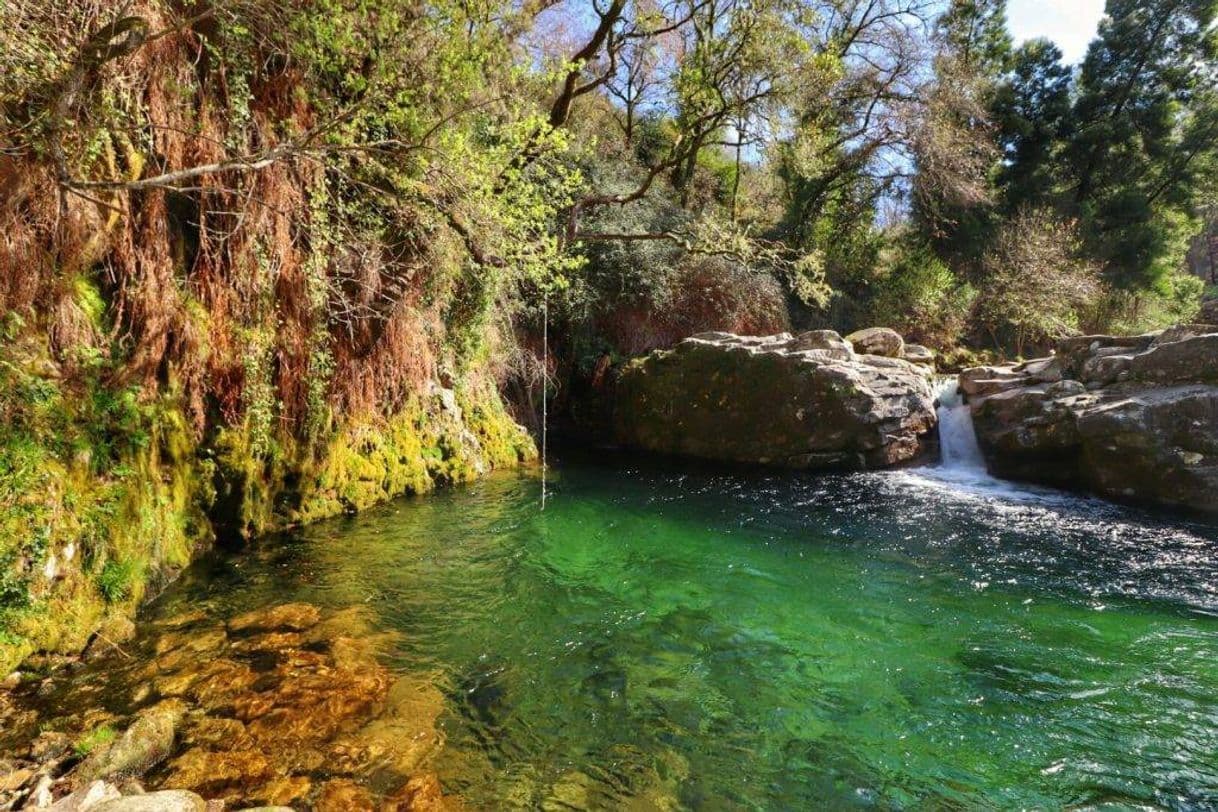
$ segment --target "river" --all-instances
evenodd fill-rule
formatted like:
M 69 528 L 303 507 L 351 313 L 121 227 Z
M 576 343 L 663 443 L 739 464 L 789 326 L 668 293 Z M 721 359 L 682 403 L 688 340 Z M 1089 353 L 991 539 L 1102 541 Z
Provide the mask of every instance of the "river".
M 1183 519 L 990 480 L 968 463 L 884 473 L 826 476 L 722 470 L 610 457 L 557 460 L 545 510 L 539 510 L 540 482 L 531 474 L 498 474 L 474 485 L 391 505 L 266 541 L 238 555 L 210 556 L 190 569 L 146 611 L 141 627 L 200 608 L 218 618 L 284 601 L 304 601 L 331 611 L 358 607 L 369 616 L 379 659 L 394 676 L 435 686 L 442 746 L 426 760 L 446 789 L 476 807 L 759 809 L 864 808 L 1059 808 L 1103 804 L 1191 809 L 1218 806 L 1218 528 Z M 102 696 L 129 697 L 135 669 L 119 666 L 73 678 L 120 685 Z M 75 700 L 71 681 L 53 699 L 61 708 Z

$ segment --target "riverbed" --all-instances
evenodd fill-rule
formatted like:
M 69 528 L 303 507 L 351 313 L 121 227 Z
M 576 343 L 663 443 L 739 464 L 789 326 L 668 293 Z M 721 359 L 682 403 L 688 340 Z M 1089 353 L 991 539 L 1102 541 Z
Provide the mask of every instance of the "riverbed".
M 389 679 L 411 687 L 414 711 L 426 715 L 428 744 L 415 759 L 471 807 L 719 809 L 1065 807 L 1119 803 L 1182 809 L 1218 807 L 1218 527 L 1189 520 L 937 469 L 831 476 L 733 471 L 614 458 L 562 461 L 552 468 L 544 512 L 537 473 L 506 474 L 421 499 L 407 499 L 198 562 L 145 611 L 140 639 L 163 633 L 168 618 L 223 619 L 289 601 L 317 606 L 324 616 L 359 616 L 358 634 Z M 126 656 L 92 664 L 40 692 L 42 719 L 93 702 L 121 719 L 149 697 L 137 645 Z M 393 790 L 376 759 L 354 769 L 354 779 L 378 794 Z M 318 786 L 335 766 L 331 756 L 282 770 Z M 207 713 L 234 714 L 222 701 Z M 236 798 L 260 797 L 247 786 Z

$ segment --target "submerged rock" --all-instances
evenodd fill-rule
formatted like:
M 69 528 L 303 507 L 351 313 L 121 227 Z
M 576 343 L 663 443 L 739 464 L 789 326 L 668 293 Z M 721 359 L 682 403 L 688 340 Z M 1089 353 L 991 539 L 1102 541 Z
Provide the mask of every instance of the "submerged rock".
M 206 812 L 208 805 L 203 798 L 192 792 L 180 790 L 166 790 L 114 799 L 90 808 L 90 812 Z
M 170 700 L 161 703 L 141 713 L 121 736 L 91 752 L 73 774 L 77 786 L 103 778 L 119 778 L 139 776 L 166 759 L 173 751 L 177 729 L 185 712 L 185 706 L 180 702 Z
M 228 626 L 230 631 L 239 633 L 281 631 L 300 632 L 308 630 L 320 621 L 320 610 L 314 605 L 303 603 L 280 604 L 266 609 L 255 610 L 236 617 L 229 621 Z
M 896 357 L 870 354 L 856 355 L 850 345 L 830 330 L 795 335 L 748 337 L 722 333 L 699 334 L 680 343 L 674 350 L 656 352 L 625 366 L 616 389 L 615 433 L 622 444 L 651 451 L 711 459 L 803 469 L 861 469 L 885 467 L 914 459 L 923 454 L 936 422 L 930 369 Z M 870 348 L 892 350 L 891 343 Z
M 1112 498 L 1218 512 L 1218 327 L 1190 325 L 1156 334 L 1131 337 L 1087 336 L 1060 341 L 1055 357 L 1008 367 L 968 369 L 960 375 L 960 387 L 969 395 L 978 441 L 991 472 L 1003 477 L 1091 491 Z

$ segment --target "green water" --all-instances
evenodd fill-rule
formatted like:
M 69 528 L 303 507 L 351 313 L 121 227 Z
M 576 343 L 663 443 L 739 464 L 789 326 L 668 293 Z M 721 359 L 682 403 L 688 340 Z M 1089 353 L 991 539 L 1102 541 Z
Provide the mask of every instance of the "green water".
M 431 675 L 448 697 L 442 723 L 447 745 L 434 765 L 445 785 L 475 807 L 763 809 L 853 808 L 1054 808 L 1088 805 L 1218 808 L 1218 532 L 1213 528 L 1071 498 L 1039 497 L 997 486 L 964 487 L 908 473 L 831 477 L 700 472 L 617 463 L 561 465 L 545 513 L 538 511 L 539 482 L 531 476 L 498 476 L 469 488 L 403 502 L 194 568 L 154 606 L 154 615 L 205 604 L 230 612 L 288 599 L 334 606 L 368 604 L 382 625 L 403 633 L 386 658 L 395 671 Z

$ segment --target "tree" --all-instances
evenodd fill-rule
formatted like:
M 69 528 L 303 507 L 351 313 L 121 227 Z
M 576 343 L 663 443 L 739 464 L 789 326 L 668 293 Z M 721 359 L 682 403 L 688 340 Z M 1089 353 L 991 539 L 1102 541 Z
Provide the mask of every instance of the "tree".
M 1066 155 L 1073 185 L 1072 203 L 1082 222 L 1086 248 L 1102 259 L 1107 279 L 1127 290 L 1150 290 L 1161 284 L 1182 260 L 1184 239 L 1179 230 L 1193 230 L 1190 220 L 1192 201 L 1199 179 L 1197 169 L 1218 143 L 1218 99 L 1214 66 L 1218 43 L 1214 22 L 1218 12 L 1217 0 L 1108 0 L 1106 16 L 1082 66 L 1072 118 L 1075 132 Z
M 1011 40 L 1005 25 L 1005 0 L 954 0 L 936 24 L 937 54 L 934 61 L 935 81 L 925 94 L 925 103 L 916 129 L 915 152 L 917 171 L 913 185 L 914 217 L 941 258 L 970 276 L 978 274 L 978 263 L 995 225 L 993 178 L 999 170 L 1001 155 L 990 111 L 1011 57 Z
M 1012 55 L 1010 72 L 996 90 L 990 109 L 1003 159 L 997 180 L 998 193 L 1003 211 L 1009 215 L 1025 207 L 1050 205 L 1061 182 L 1059 167 L 1060 152 L 1070 129 L 1072 70 L 1061 62 L 1062 52 L 1048 40 L 1038 39 L 1025 42 Z

